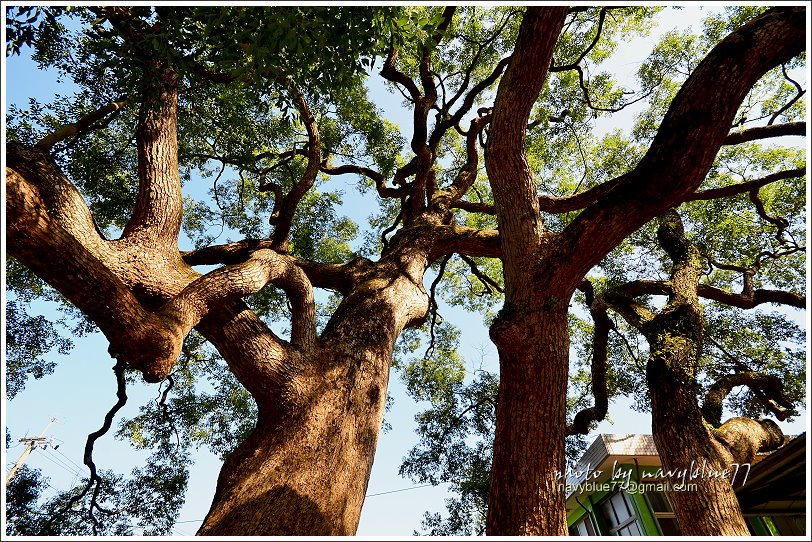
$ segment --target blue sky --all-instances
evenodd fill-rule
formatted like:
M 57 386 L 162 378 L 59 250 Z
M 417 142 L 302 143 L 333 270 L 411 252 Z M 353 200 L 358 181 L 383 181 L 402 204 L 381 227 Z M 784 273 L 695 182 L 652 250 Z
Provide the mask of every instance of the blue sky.
M 12 402 L 6 404 L 3 417 L 14 438 L 37 435 L 53 416 L 58 419 L 48 433 L 60 446 L 58 450 L 36 450 L 29 458 L 28 465 L 40 469 L 50 478 L 52 487 L 45 492 L 70 488 L 84 472 L 80 467 L 86 435 L 100 426 L 104 412 L 115 402 L 115 381 L 105 339 L 99 333 L 75 341 L 76 346 L 69 356 L 51 355 L 59 366 L 54 374 L 41 380 L 28 382 L 26 389 Z M 408 398 L 399 378 L 394 372 L 390 379 L 390 391 L 395 403 L 386 417 L 393 429 L 381 435 L 368 491 L 370 495 L 408 488 L 415 484 L 396 474 L 402 458 L 416 442 L 414 415 L 425 407 Z M 368 497 L 362 513 L 358 535 L 409 535 L 418 528 L 424 511 L 444 511 L 445 485 L 437 487 L 423 487 Z M 13 103 L 23 106 L 31 96 L 48 102 L 56 92 L 67 93 L 55 84 L 53 75 L 38 71 L 28 55 L 9 59 L 4 68 L 4 111 Z M 175 531 L 176 535 L 192 535 L 208 510 L 220 462 L 208 452 L 201 452 L 191 474 L 188 498 Z M 622 45 L 612 61 L 611 69 L 623 77 L 629 77 L 647 55 L 656 36 L 677 26 L 695 25 L 706 12 L 694 5 L 680 11 L 666 10 L 659 16 L 662 23 L 651 37 Z M 477 317 L 441 304 L 441 314 L 462 329 L 462 354 L 472 367 L 484 363 L 485 368 L 497 370 L 495 347 L 490 343 L 487 330 Z M 112 468 L 125 473 L 141 463 L 147 454 L 134 451 L 108 434 L 97 442 L 94 457 L 99 468 Z M 612 404 L 609 415 L 615 423 L 603 422 L 597 432 L 622 433 L 647 433 L 651 430 L 648 416 L 628 409 L 628 401 L 620 400 Z M 404 131 L 409 125 L 410 114 L 401 107 L 399 94 L 391 94 L 374 78 L 370 84 L 373 98 Z M 330 187 L 342 185 L 345 193 L 343 212 L 362 224 L 372 211 L 363 206 L 347 179 L 339 178 L 330 182 Z M 155 397 L 157 386 L 138 385 L 128 390 L 130 400 L 118 418 L 135 415 L 139 405 Z M 804 431 L 807 421 L 805 415 L 792 424 L 781 424 L 785 432 L 794 434 Z M 631 118 L 629 113 L 617 117 L 601 129 L 627 128 Z M 23 447 L 18 445 L 8 451 L 5 461 L 7 467 L 16 460 Z M 50 318 L 55 314 L 52 306 L 43 302 L 36 307 Z M 795 314 L 802 324 L 805 318 Z M 428 275 L 427 284 L 434 278 Z

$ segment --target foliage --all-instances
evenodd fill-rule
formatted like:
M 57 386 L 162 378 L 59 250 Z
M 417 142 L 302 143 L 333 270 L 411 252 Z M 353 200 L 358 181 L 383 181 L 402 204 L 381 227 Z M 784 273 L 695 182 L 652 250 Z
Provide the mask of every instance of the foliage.
M 418 81 L 424 51 L 432 50 L 432 75 L 439 88 L 433 126 L 449 118 L 472 83 L 483 81 L 512 50 L 522 15 L 520 6 L 459 6 L 437 46 L 434 40 L 444 9 L 436 6 L 312 7 L 131 7 L 141 26 L 131 28 L 96 7 L 7 7 L 7 57 L 32 47 L 34 61 L 66 82 L 68 89 L 49 103 L 10 104 L 7 138 L 33 145 L 46 134 L 121 96 L 140 96 L 146 57 L 158 58 L 171 65 L 180 78 L 179 155 L 185 189 L 183 235 L 194 247 L 271 235 L 278 197 L 272 187 L 288 192 L 302 176 L 308 139 L 289 81 L 296 82 L 320 129 L 322 165 L 358 164 L 375 169 L 387 180 L 414 156 L 409 129 L 393 122 L 372 96 L 367 79 L 393 44 L 399 47 L 398 70 Z M 632 169 L 652 139 L 674 95 L 701 59 L 719 39 L 763 10 L 760 6 L 737 7 L 709 15 L 700 31 L 666 32 L 637 71 L 635 82 L 616 80 L 605 67 L 621 44 L 651 31 L 660 7 L 573 8 L 556 47 L 550 79 L 534 107 L 525 145 L 541 194 L 564 197 L 598 186 Z M 183 500 L 191 452 L 202 446 L 223 458 L 255 425 L 257 406 L 217 354 L 198 334 L 191 334 L 171 377 L 137 416 L 120 422 L 117 437 L 140 449 L 158 450 L 128 477 L 105 471 L 101 505 L 120 514 L 96 514 L 100 533 L 125 535 L 140 527 L 152 534 L 168 534 Z M 427 513 L 421 528 L 430 535 L 482 535 L 488 495 L 498 376 L 481 368 L 472 370 L 459 353 L 459 332 L 440 316 L 417 330 L 406 330 L 396 345 L 395 362 L 410 395 L 426 409 L 417 416 L 419 442 L 404 459 L 400 472 L 419 483 L 452 482 L 447 516 Z M 800 244 L 806 233 L 804 183 L 791 179 L 767 184 L 757 193 L 765 209 L 760 213 L 748 195 L 685 203 L 681 208 L 690 237 L 708 260 L 748 267 L 761 258 L 754 285 L 803 293 L 806 263 Z M 375 197 L 375 180 L 361 174 L 340 188 L 324 173 L 301 201 L 291 229 L 289 252 L 294 256 L 329 264 L 345 263 L 359 256 L 378 257 L 393 232 L 401 201 Z M 704 388 L 731 369 L 734 360 L 782 379 L 789 397 L 801 403 L 804 393 L 803 333 L 785 314 L 705 306 L 708 337 L 699 377 Z M 138 162 L 132 140 L 138 117 L 137 107 L 126 106 L 105 125 L 55 146 L 53 156 L 87 200 L 98 227 L 112 238 L 124 226 L 136 199 Z M 6 276 L 12 298 L 7 303 L 8 398 L 20 393 L 28 376 L 40 378 L 53 370 L 49 352 L 68 353 L 71 343 L 60 330 L 71 325 L 80 335 L 93 327 L 72 309 L 56 324 L 33 314 L 34 300 L 65 301 L 10 258 Z M 45 478 L 23 469 L 10 487 L 7 512 L 14 534 L 91 534 L 95 527 L 87 521 L 88 495 L 52 522 L 83 485 L 41 503 Z M 502 300 L 502 268 L 497 258 L 449 258 L 432 294 L 491 323 Z M 669 262 L 655 247 L 654 225 L 648 224 L 627 238 L 588 275 L 598 293 L 633 280 L 666 280 Z M 722 148 L 702 188 L 720 188 L 805 164 L 803 151 L 784 145 L 755 142 Z M 806 111 L 792 75 L 805 65 L 805 55 L 765 75 L 742 104 L 737 128 L 804 119 Z M 613 315 L 609 343 L 608 395 L 612 398 L 632 396 L 637 409 L 648 410 L 644 368 L 647 351 L 637 332 Z M 592 403 L 593 326 L 583 294 L 575 294 L 569 323 L 572 351 L 567 419 Z M 434 172 L 439 187 L 448 186 L 467 161 L 464 136 L 450 128 L 439 141 Z M 268 324 L 282 326 L 291 316 L 284 294 L 270 285 L 245 300 Z M 732 291 L 740 289 L 741 273 L 710 265 L 703 282 Z M 747 391 L 729 397 L 729 411 L 753 416 L 765 413 Z M 494 202 L 482 163 L 467 198 L 486 205 Z M 458 211 L 457 223 L 476 228 L 496 228 L 494 215 Z M 602 130 L 600 122 L 626 108 L 634 117 L 632 130 Z M 567 226 L 579 212 L 544 213 L 545 224 L 553 233 Z M 319 328 L 323 328 L 341 296 L 319 297 Z M 471 111 L 493 102 L 498 77 L 477 96 Z M 355 191 L 364 195 L 365 223 L 345 203 Z M 580 456 L 586 439 L 574 436 L 567 445 L 570 460 Z M 764 214 L 787 221 L 781 231 Z M 405 93 L 398 85 L 387 81 L 390 91 Z M 135 33 L 126 43 L 121 32 Z M 642 300 L 654 308 L 657 298 Z

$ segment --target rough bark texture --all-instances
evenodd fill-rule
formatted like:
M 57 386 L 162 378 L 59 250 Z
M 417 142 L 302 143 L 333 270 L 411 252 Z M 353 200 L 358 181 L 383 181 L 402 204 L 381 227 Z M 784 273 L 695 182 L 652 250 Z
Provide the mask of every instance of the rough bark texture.
M 568 362 L 567 300 L 556 298 L 553 290 L 536 284 L 535 264 L 539 261 L 543 234 L 535 180 L 523 153 L 526 127 L 530 112 L 543 83 L 552 58 L 552 51 L 567 12 L 567 8 L 528 8 L 510 65 L 500 86 L 494 106 L 491 134 L 486 150 L 486 166 L 493 190 L 501 238 L 505 284 L 505 305 L 490 330 L 491 337 L 497 347 L 500 361 L 500 380 L 487 525 L 488 535 L 566 535 L 566 519 L 563 494 L 557 490 L 556 473 L 564 470 L 565 411 Z
M 704 327 L 698 291 L 698 286 L 703 267 L 699 251 L 686 239 L 680 217 L 674 210 L 659 219 L 658 241 L 673 263 L 666 304 L 659 313 L 652 313 L 635 304 L 627 294 L 634 289 L 621 287 L 606 298 L 613 308 L 646 336 L 650 351 L 646 374 L 651 404 L 653 437 L 664 469 L 672 472 L 699 471 L 700 475 L 684 481 L 697 486 L 692 489 L 680 488 L 681 479 L 677 476 L 664 480 L 674 489 L 669 494 L 682 534 L 698 536 L 748 536 L 749 532 L 733 489 L 733 476 L 720 474 L 733 469 L 734 465 L 752 462 L 757 451 L 772 450 L 782 444 L 783 436 L 775 423 L 734 417 L 716 430 L 705 420 L 698 399 L 697 369 L 701 353 Z M 717 397 L 720 415 L 722 397 Z
M 120 239 L 108 240 L 99 235 L 85 201 L 47 153 L 52 145 L 89 127 L 90 120 L 106 115 L 110 105 L 31 147 L 7 144 L 6 208 L 8 253 L 57 289 L 97 324 L 109 341 L 111 355 L 142 373 L 147 382 L 159 382 L 171 372 L 186 334 L 194 327 L 217 348 L 229 367 L 257 402 L 260 417 L 255 431 L 225 460 L 214 501 L 200 533 L 215 535 L 281 535 L 354 534 L 357 525 L 381 423 L 393 345 L 403 328 L 420 323 L 429 307 L 422 276 L 432 261 L 449 254 L 503 258 L 506 285 L 506 304 L 490 332 L 500 354 L 501 379 L 487 532 L 491 534 L 565 535 L 567 531 L 563 496 L 557 487 L 556 473 L 564 469 L 565 406 L 568 360 L 567 304 L 585 273 L 627 235 L 695 192 L 725 138 L 741 98 L 763 73 L 804 49 L 804 9 L 774 8 L 732 34 L 709 54 L 677 95 L 648 153 L 633 171 L 565 202 L 539 195 L 523 152 L 527 121 L 546 76 L 567 7 L 528 8 L 513 55 L 499 62 L 490 75 L 458 95 L 460 107 L 431 129 L 428 117 L 439 105 L 429 46 L 421 52 L 418 84 L 398 69 L 396 49 L 387 57 L 382 75 L 405 89 L 414 104 L 413 159 L 396 172 L 389 187 L 381 175 L 357 165 L 330 166 L 320 150 L 318 128 L 301 91 L 292 81 L 275 79 L 290 95 L 305 125 L 308 141 L 305 172 L 286 195 L 277 186 L 273 236 L 181 254 L 177 244 L 183 206 L 178 168 L 178 86 L 176 74 L 160 59 L 144 58 L 144 73 L 137 131 L 138 191 L 135 207 Z M 402 198 L 400 231 L 388 241 L 379 262 L 358 259 L 341 265 L 305 261 L 287 254 L 288 234 L 297 205 L 319 173 L 361 173 L 373 179 L 381 197 Z M 492 111 L 473 120 L 467 136 L 467 159 L 457 178 L 445 189 L 438 189 L 434 163 L 443 134 L 463 119 L 484 90 L 503 74 Z M 490 122 L 485 165 L 493 188 L 499 231 L 477 230 L 455 224 L 452 212 L 476 178 L 478 136 Z M 240 299 L 269 284 L 283 288 L 293 306 L 290 341 L 279 338 Z M 132 47 L 149 38 L 150 26 L 125 7 L 98 8 Z M 322 334 L 316 335 L 313 287 L 331 288 L 345 296 Z M 559 235 L 546 231 L 538 213 L 542 209 L 586 209 Z M 729 448 L 752 451 L 753 447 L 724 425 L 718 432 Z M 690 334 L 676 342 L 683 357 L 696 350 Z M 438 44 L 455 10 L 448 6 L 434 41 Z M 224 264 L 201 277 L 190 265 Z M 653 373 L 672 370 L 665 359 L 652 364 Z M 766 297 L 755 290 L 746 302 L 759 303 Z M 682 330 L 674 311 L 674 338 Z
M 767 12 L 725 38 L 697 67 L 675 97 L 647 153 L 633 170 L 581 196 L 560 203 L 538 195 L 523 153 L 524 135 L 530 110 L 550 67 L 552 48 L 564 17 L 564 9 L 528 8 L 521 26 L 514 54 L 497 91 L 486 153 L 486 166 L 494 197 L 494 209 L 499 225 L 506 293 L 505 306 L 490 331 L 500 355 L 500 385 L 487 528 L 490 535 L 565 535 L 567 531 L 562 496 L 551 482 L 557 470 L 563 470 L 564 424 L 564 398 L 568 361 L 565 340 L 560 340 L 568 301 L 585 274 L 626 237 L 648 221 L 690 197 L 702 181 L 727 137 L 737 109 L 750 88 L 766 71 L 803 51 L 805 17 L 803 8 L 778 8 Z M 576 202 L 583 210 L 559 235 L 546 232 L 539 216 L 540 205 L 570 205 Z M 694 345 L 681 344 L 685 356 Z M 684 309 L 675 310 L 675 319 Z M 653 371 L 664 371 L 655 364 Z

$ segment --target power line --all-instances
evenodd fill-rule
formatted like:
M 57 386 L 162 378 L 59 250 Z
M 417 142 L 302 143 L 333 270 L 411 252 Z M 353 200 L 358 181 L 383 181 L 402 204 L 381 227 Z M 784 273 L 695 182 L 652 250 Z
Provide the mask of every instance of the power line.
M 365 495 L 365 497 L 372 497 L 395 493 L 428 487 L 445 484 L 451 482 L 441 482 L 438 484 L 425 484 L 419 485 L 382 492 L 370 494 Z M 201 522 L 204 520 L 202 519 L 188 520 L 176 521 L 175 524 Z
M 62 452 L 57 449 L 59 448 L 54 448 L 53 450 L 58 454 L 63 457 L 69 462 L 75 466 L 79 471 L 84 471 L 85 467 L 78 464 L 74 461 L 68 456 Z
M 42 450 L 47 453 L 40 455 L 44 458 L 59 466 L 71 474 L 75 477 L 81 477 L 81 474 L 75 469 L 54 455 L 50 453 L 46 448 Z
M 364 495 L 366 497 L 371 497 L 395 493 L 412 490 L 426 487 L 433 486 L 436 484 L 423 484 L 394 490 L 377 493 Z M 448 482 L 442 482 L 440 484 L 450 483 Z

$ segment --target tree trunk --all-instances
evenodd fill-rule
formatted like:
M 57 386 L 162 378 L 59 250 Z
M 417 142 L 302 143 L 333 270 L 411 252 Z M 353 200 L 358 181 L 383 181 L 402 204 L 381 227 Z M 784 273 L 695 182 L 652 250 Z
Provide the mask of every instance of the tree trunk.
M 491 327 L 491 336 L 498 348 L 501 373 L 486 533 L 493 535 L 567 535 L 564 495 L 558 486 L 560 480 L 555 476 L 565 468 L 563 443 L 566 435 L 566 405 L 568 338 L 566 305 L 547 311 L 540 311 L 522 315 L 509 322 L 499 321 Z
M 651 346 L 653 354 L 647 365 L 647 376 L 652 408 L 652 433 L 664 470 L 676 470 L 706 468 L 705 472 L 722 472 L 730 467 L 729 461 L 721 454 L 708 431 L 697 402 L 697 390 L 692 378 L 679 368 L 684 361 L 692 365 L 691 357 L 695 355 L 694 343 L 685 337 L 674 337 L 665 330 Z M 682 534 L 688 536 L 750 536 L 729 477 L 700 476 L 687 482 L 698 485 L 696 489 L 673 490 L 668 493 Z M 671 487 L 679 480 L 669 480 Z
M 699 391 L 696 376 L 701 355 L 704 324 L 697 289 L 703 267 L 700 254 L 685 236 L 681 219 L 675 210 L 660 218 L 657 234 L 659 244 L 668 254 L 673 263 L 671 275 L 672 292 L 667 303 L 659 313 L 640 327 L 649 344 L 650 353 L 647 365 L 647 379 L 652 408 L 652 434 L 664 468 L 668 471 L 706 467 L 709 472 L 722 472 L 729 467 L 730 460 L 724 457 L 713 441 L 701 412 L 697 396 Z M 702 475 L 689 481 L 698 485 L 696 490 L 672 488 L 669 493 L 682 534 L 702 536 L 745 536 L 749 533 L 729 478 Z
M 429 301 L 420 279 L 428 264 L 424 250 L 415 243 L 401 256 L 382 259 L 367 280 L 362 280 L 338 307 L 316 347 L 291 363 L 295 368 L 278 390 L 264 394 L 252 389 L 259 406 L 258 424 L 252 434 L 229 455 L 222 468 L 211 509 L 198 534 L 205 535 L 354 535 L 358 524 L 384 414 L 389 373 L 395 342 L 404 328 L 419 323 L 425 316 Z M 215 344 L 221 352 L 228 355 L 233 366 L 244 365 L 234 361 L 235 354 L 254 356 L 245 366 L 260 365 L 261 351 L 233 352 L 228 344 Z
M 390 358 L 382 356 L 363 366 L 358 366 L 355 359 L 338 359 L 322 349 L 315 365 L 335 367 L 312 379 L 307 390 L 302 390 L 296 409 L 261 408 L 257 426 L 250 436 L 229 455 L 222 467 L 211 509 L 198 534 L 205 535 L 285 536 L 306 534 L 314 536 L 335 535 L 353 535 L 357 527 L 371 469 L 384 410 Z

